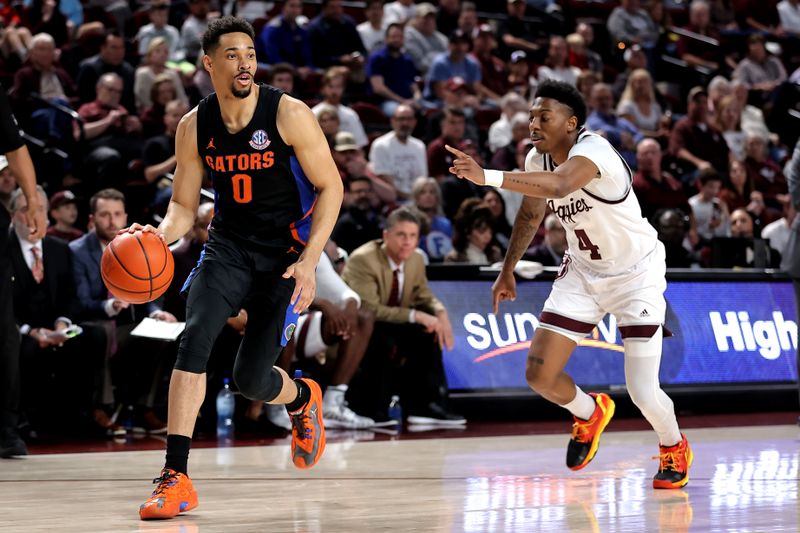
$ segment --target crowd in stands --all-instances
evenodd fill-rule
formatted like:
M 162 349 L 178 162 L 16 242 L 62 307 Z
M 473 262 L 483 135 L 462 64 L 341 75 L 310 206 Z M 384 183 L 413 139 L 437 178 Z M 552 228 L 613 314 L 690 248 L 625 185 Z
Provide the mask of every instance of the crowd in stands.
M 50 224 L 46 240 L 25 246 L 24 204 L 4 159 L 0 157 L 0 200 L 12 214 L 21 252 L 15 260 L 18 322 L 23 335 L 23 407 L 35 430 L 37 417 L 51 423 L 70 419 L 53 415 L 53 408 L 78 410 L 106 434 L 121 436 L 134 427 L 157 433 L 166 429 L 159 412 L 175 346 L 129 335 L 144 315 L 170 321 L 183 319 L 183 302 L 175 290 L 146 306 L 133 306 L 109 296 L 99 277 L 99 256 L 116 231 L 133 221 L 158 224 L 170 199 L 177 124 L 213 88 L 202 63 L 201 36 L 212 17 L 235 13 L 254 24 L 259 68 L 256 77 L 309 104 L 327 139 L 347 193 L 326 254 L 336 283 L 314 308 L 325 325 L 314 344 L 296 333 L 294 351 L 281 362 L 289 369 L 293 358 L 315 361 L 330 373 L 326 404 L 345 428 L 385 418 L 389 395 L 400 391 L 419 416 L 459 423 L 462 419 L 447 410 L 441 351 L 453 337 L 444 307 L 429 291 L 396 293 L 395 278 L 417 276 L 413 289 L 426 287 L 423 266 L 439 263 L 489 264 L 502 259 L 521 198 L 514 192 L 476 187 L 448 173 L 452 159 L 444 144 L 460 147 L 485 167 L 509 171 L 523 169 L 530 148 L 528 109 L 540 81 L 553 78 L 577 86 L 590 109 L 585 127 L 604 135 L 628 164 L 642 210 L 666 245 L 668 267 L 778 267 L 795 213 L 788 195 L 785 166 L 800 135 L 800 8 L 797 0 L 588 1 L 580 0 L 441 0 L 436 4 L 411 0 L 321 1 L 176 0 L 124 1 L 29 0 L 0 7 L 0 76 L 32 153 Z M 248 321 L 245 309 L 227 325 L 215 348 L 208 391 L 219 390 Z M 211 208 L 202 203 L 195 228 L 174 247 L 177 280 L 182 283 L 205 243 Z M 558 266 L 566 244 L 563 227 L 551 215 L 531 243 L 526 259 Z M 82 325 L 83 335 L 67 341 L 51 334 L 58 320 Z M 259 429 L 262 405 L 244 406 L 240 427 Z M 350 385 L 348 400 L 363 416 L 355 418 L 343 399 Z M 215 415 L 209 401 L 201 413 L 209 420 Z M 416 371 L 427 377 L 419 387 L 411 378 Z M 378 331 L 363 347 L 352 336 L 367 337 Z M 323 352 L 338 363 L 325 365 Z

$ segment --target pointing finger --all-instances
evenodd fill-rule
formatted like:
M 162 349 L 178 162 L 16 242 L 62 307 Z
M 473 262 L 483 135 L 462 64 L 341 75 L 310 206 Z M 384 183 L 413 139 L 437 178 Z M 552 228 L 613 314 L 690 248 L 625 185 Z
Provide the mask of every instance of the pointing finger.
M 445 145 L 445 148 L 453 154 L 457 156 L 459 158 L 469 158 L 469 156 L 465 153 L 448 145 Z

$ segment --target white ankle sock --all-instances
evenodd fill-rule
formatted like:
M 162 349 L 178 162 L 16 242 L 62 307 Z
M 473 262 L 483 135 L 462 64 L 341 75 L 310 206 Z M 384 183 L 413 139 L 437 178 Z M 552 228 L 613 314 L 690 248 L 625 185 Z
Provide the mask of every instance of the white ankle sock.
M 323 399 L 323 405 L 339 405 L 343 404 L 344 400 L 344 395 L 348 389 L 348 385 L 336 385 L 334 386 L 328 386 L 325 391 Z
M 592 415 L 596 407 L 596 403 L 593 397 L 592 397 L 583 391 L 575 384 L 576 392 L 576 396 L 572 401 L 561 406 L 571 412 L 574 416 L 583 420 L 588 420 Z

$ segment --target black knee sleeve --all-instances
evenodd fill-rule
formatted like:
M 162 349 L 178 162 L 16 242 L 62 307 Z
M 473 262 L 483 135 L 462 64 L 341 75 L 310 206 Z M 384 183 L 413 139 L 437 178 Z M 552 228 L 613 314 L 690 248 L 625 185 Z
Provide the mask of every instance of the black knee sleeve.
M 238 389 L 242 395 L 251 400 L 256 400 L 268 402 L 276 398 L 279 394 L 283 385 L 283 379 L 281 374 L 273 366 L 266 372 L 253 372 L 252 369 L 248 369 L 241 365 L 237 364 L 234 366 L 233 379 Z

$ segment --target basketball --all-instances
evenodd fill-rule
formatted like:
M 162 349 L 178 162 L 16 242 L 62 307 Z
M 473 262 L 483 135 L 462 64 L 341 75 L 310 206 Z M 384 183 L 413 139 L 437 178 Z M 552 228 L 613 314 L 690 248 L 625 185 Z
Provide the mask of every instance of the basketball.
M 101 275 L 106 286 L 113 296 L 128 303 L 137 304 L 147 303 L 161 296 L 168 288 L 173 278 L 174 266 L 172 254 L 164 242 L 154 233 L 137 231 L 133 233 L 124 233 L 114 238 L 104 251 L 101 262 Z

